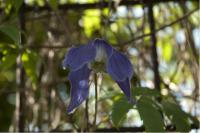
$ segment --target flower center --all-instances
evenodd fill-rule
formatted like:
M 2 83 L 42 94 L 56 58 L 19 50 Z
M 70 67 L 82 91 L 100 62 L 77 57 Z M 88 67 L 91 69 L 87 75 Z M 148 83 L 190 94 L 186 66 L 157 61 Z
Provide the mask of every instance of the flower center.
M 93 72 L 105 72 L 105 64 L 107 60 L 107 53 L 104 47 L 100 46 L 96 46 L 96 54 L 95 59 L 90 65 L 92 69 L 93 70 L 95 71 Z
M 99 62 L 95 61 L 91 63 L 90 66 L 91 68 L 95 73 L 100 72 L 106 72 L 105 65 L 105 63 L 103 62 Z

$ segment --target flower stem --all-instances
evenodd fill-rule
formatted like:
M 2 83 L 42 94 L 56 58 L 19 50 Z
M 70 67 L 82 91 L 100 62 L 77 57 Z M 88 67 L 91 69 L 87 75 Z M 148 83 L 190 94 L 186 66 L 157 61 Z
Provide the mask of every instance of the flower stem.
M 95 112 L 94 116 L 93 127 L 95 131 L 96 127 L 96 123 L 97 115 L 97 111 L 98 105 L 97 107 L 98 103 L 98 86 L 97 79 L 97 75 L 95 72 L 94 76 L 95 90 Z
M 88 103 L 89 101 L 87 97 L 86 102 L 85 114 L 86 118 L 86 131 L 89 131 L 89 116 L 88 107 Z

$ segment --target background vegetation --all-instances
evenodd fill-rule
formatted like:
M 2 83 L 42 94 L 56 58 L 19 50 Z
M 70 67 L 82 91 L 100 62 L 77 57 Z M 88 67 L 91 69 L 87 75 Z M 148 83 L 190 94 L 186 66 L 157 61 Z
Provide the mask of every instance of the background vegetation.
M 200 39 L 199 16 L 199 7 L 198 0 L 114 0 L 116 1 L 105 0 L 0 0 L 0 113 L 0 131 L 105 131 L 184 131 L 197 131 L 199 124 L 198 119 L 200 118 L 199 87 L 199 59 Z M 69 100 L 70 85 L 67 77 L 69 70 L 62 70 L 62 61 L 65 54 L 72 45 L 75 46 L 86 44 L 91 40 L 97 38 L 104 38 L 114 47 L 127 55 L 130 59 L 133 65 L 134 71 L 134 76 L 131 82 L 132 86 L 132 94 L 139 102 L 134 106 L 129 104 L 115 82 L 106 73 L 98 74 L 97 80 L 98 96 L 96 100 L 94 77 L 91 77 L 90 94 L 89 99 L 85 102 L 71 115 L 67 115 L 66 110 Z M 99 107 L 95 111 L 95 103 Z

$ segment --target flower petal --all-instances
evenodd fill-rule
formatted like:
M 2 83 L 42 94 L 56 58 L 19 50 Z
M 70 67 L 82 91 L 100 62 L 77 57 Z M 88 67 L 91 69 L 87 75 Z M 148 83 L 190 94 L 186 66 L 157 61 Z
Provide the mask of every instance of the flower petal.
M 99 38 L 96 39 L 89 44 L 90 46 L 90 44 L 96 48 L 96 58 L 101 58 L 98 56 L 106 56 L 106 58 L 109 58 L 112 54 L 113 49 L 105 40 L 101 39 L 97 39 Z
M 124 93 L 128 98 L 130 101 L 131 97 L 131 91 L 130 87 L 131 89 L 130 81 L 127 77 L 124 81 L 116 81 L 119 86 Z
M 87 46 L 82 45 L 80 46 L 75 48 L 71 48 L 68 53 L 67 53 L 63 62 L 63 67 L 67 67 L 68 65 L 72 68 L 70 69 L 76 70 L 80 68 L 85 64 L 91 61 L 95 58 L 95 48 L 91 46 L 87 45 Z
M 106 67 L 108 73 L 109 73 L 114 80 L 119 81 L 123 81 L 127 78 L 131 79 L 132 75 L 133 75 L 133 71 L 131 63 L 127 57 L 121 53 L 115 50 L 113 50 L 113 53 L 109 59 L 106 65 L 107 69 Z
M 76 71 L 73 71 L 69 73 L 69 77 L 68 77 L 70 81 L 71 86 L 71 90 L 70 95 L 71 96 L 70 103 L 68 107 L 67 112 L 69 113 L 73 112 L 73 110 L 81 104 L 88 96 L 89 91 L 89 87 L 88 83 L 89 77 L 91 71 L 92 70 L 88 69 L 87 65 L 84 65 L 84 66 Z

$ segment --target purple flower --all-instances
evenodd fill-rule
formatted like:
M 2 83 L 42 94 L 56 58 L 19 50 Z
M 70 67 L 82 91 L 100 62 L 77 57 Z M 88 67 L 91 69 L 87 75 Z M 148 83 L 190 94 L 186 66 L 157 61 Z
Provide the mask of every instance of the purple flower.
M 88 97 L 89 87 L 88 83 L 90 74 L 92 69 L 91 66 L 96 63 L 101 62 L 105 63 L 106 72 L 113 78 L 127 97 L 130 102 L 131 100 L 131 93 L 130 88 L 131 86 L 130 81 L 132 77 L 133 73 L 133 71 L 131 63 L 127 57 L 123 54 L 117 51 L 108 44 L 105 40 L 101 39 L 95 39 L 95 40 L 91 42 L 87 45 L 82 45 L 78 47 L 74 48 L 71 48 L 68 53 L 67 53 L 63 62 L 63 66 L 65 69 L 68 65 L 71 69 L 71 70 L 68 77 L 70 81 L 71 86 L 71 90 L 70 95 L 71 96 L 70 103 L 68 107 L 67 112 L 70 113 L 77 107 Z

